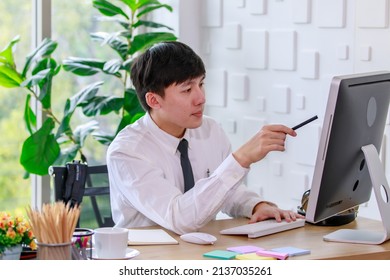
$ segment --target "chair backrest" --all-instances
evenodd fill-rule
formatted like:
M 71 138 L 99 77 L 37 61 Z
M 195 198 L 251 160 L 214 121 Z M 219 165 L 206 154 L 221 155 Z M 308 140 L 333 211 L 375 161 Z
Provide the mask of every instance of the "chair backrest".
M 81 206 L 81 212 L 78 227 L 94 228 L 101 227 L 110 227 L 114 225 L 111 214 L 110 200 L 109 196 L 110 192 L 108 177 L 107 165 L 87 166 L 85 189 Z M 54 197 L 56 201 L 63 200 L 63 197 L 65 189 L 65 184 L 67 176 L 67 167 L 63 166 L 51 166 L 49 169 L 49 175 L 53 178 L 54 188 Z

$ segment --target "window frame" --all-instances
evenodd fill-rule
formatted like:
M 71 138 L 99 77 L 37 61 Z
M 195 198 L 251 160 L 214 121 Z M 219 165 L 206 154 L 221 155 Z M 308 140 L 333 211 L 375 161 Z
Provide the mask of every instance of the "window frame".
M 44 38 L 51 38 L 52 23 L 51 21 L 52 11 L 51 13 L 52 0 L 32 0 L 32 40 L 31 45 L 32 49 L 36 48 Z M 42 176 L 31 174 L 31 186 L 32 190 L 31 195 L 31 204 L 33 208 L 41 210 L 43 203 L 50 203 L 51 199 L 50 180 L 49 175 Z M 42 114 L 41 105 L 35 98 L 32 98 L 32 107 L 37 117 L 37 122 L 39 128 L 44 121 L 44 115 Z

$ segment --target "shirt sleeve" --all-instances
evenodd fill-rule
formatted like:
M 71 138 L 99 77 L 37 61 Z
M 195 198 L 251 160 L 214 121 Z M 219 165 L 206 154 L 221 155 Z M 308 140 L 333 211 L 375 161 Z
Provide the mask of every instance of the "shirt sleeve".
M 197 181 L 192 189 L 184 194 L 167 179 L 166 179 L 161 167 L 150 161 L 141 154 L 131 153 L 122 150 L 111 152 L 107 159 L 107 163 L 110 174 L 110 185 L 112 196 L 111 200 L 113 208 L 122 213 L 117 215 L 126 215 L 128 206 L 136 210 L 156 224 L 180 234 L 197 230 L 214 218 L 234 191 L 239 187 L 244 177 L 247 173 L 247 169 L 241 167 L 235 160 L 232 155 L 228 156 L 209 178 L 205 178 Z M 113 210 L 114 221 L 116 215 Z

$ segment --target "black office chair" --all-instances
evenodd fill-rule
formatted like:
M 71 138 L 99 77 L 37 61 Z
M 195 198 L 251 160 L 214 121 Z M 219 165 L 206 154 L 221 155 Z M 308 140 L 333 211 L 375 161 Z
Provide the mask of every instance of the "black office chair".
M 107 165 L 98 165 L 96 166 L 87 166 L 87 169 L 85 181 L 85 186 L 84 193 L 82 197 L 82 202 L 78 201 L 81 207 L 81 212 L 79 221 L 77 227 L 89 228 L 106 227 L 114 226 L 111 214 L 110 199 L 109 194 L 110 194 Z M 64 201 L 64 195 L 66 179 L 68 174 L 67 166 L 51 166 L 49 169 L 49 175 L 53 178 L 54 186 L 54 191 L 55 201 Z

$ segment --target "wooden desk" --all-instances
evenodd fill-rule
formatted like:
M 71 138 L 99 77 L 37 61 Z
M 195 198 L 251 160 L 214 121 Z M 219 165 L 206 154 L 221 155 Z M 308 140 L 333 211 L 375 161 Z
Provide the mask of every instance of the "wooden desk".
M 215 235 L 218 239 L 214 245 L 201 245 L 193 244 L 182 241 L 178 235 L 168 231 L 171 235 L 179 241 L 179 245 L 162 245 L 130 246 L 140 251 L 140 255 L 135 258 L 141 260 L 149 260 L 153 259 L 166 260 L 176 260 L 180 259 L 187 260 L 196 259 L 200 260 L 211 259 L 203 257 L 204 253 L 217 249 L 224 250 L 228 247 L 246 245 L 253 245 L 267 249 L 288 246 L 292 246 L 311 250 L 312 254 L 292 257 L 288 259 L 296 260 L 319 259 L 345 259 L 352 260 L 361 259 L 365 260 L 370 259 L 390 259 L 390 240 L 380 245 L 353 244 L 330 242 L 323 241 L 323 236 L 331 232 L 342 228 L 359 229 L 381 229 L 381 222 L 360 217 L 355 222 L 339 227 L 332 227 L 314 226 L 307 223 L 304 227 L 283 232 L 254 239 L 250 239 L 244 236 L 220 235 L 219 231 L 223 229 L 247 223 L 248 219 L 229 219 L 212 221 L 200 231 Z

